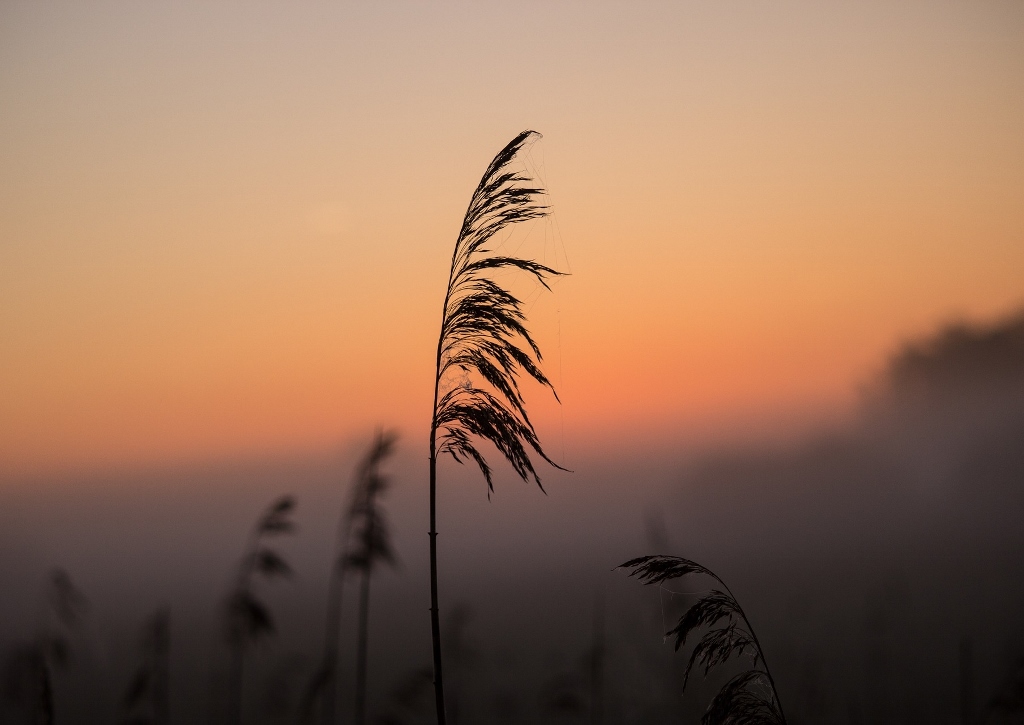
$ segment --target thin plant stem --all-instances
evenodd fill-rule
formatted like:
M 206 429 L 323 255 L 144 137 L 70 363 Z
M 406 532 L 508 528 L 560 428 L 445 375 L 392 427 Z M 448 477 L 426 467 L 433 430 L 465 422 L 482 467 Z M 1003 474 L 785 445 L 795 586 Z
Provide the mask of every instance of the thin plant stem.
M 243 678 L 245 638 L 236 622 L 232 633 L 228 679 L 228 704 L 227 721 L 228 725 L 241 725 L 242 720 Z M 239 591 L 246 586 L 255 564 L 255 554 L 259 543 L 260 533 L 259 523 L 250 532 L 247 542 L 243 559 L 238 571 L 235 591 Z
M 227 725 L 241 725 L 243 712 L 244 658 L 247 645 L 262 635 L 274 633 L 273 619 L 265 606 L 254 597 L 252 589 L 255 577 L 262 576 L 268 579 L 278 576 L 288 577 L 292 570 L 277 553 L 263 545 L 266 538 L 293 530 L 294 526 L 287 518 L 296 503 L 291 496 L 284 496 L 273 503 L 262 515 L 250 531 L 242 559 L 238 567 L 235 584 L 231 591 L 226 610 L 229 657 L 227 708 Z
M 347 543 L 349 539 L 351 524 L 350 517 L 343 515 L 339 524 L 338 538 L 340 553 L 333 564 L 329 579 L 324 660 L 323 664 L 325 677 L 321 716 L 322 725 L 335 725 L 336 719 L 337 667 L 343 597 L 344 573 L 344 562 L 347 555 Z
M 435 365 L 435 381 L 433 395 L 433 410 L 429 441 L 429 547 L 431 602 L 430 607 L 434 688 L 437 725 L 446 725 L 446 716 L 444 696 L 438 592 L 436 529 L 436 506 L 437 450 L 436 446 L 438 401 L 442 367 L 442 356 L 445 327 L 452 290 L 452 284 L 456 263 L 457 247 L 453 257 L 442 312 L 442 323 L 437 346 Z

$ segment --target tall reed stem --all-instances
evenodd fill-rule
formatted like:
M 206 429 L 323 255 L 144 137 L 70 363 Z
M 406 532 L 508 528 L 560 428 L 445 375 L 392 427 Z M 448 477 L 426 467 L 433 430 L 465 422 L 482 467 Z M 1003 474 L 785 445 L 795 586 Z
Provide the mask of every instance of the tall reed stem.
M 476 444 L 477 439 L 492 443 L 524 481 L 531 478 L 543 489 L 527 448 L 556 468 L 560 467 L 544 454 L 518 385 L 520 372 L 555 392 L 552 384 L 540 369 L 541 352 L 527 329 L 523 302 L 493 279 L 500 272 L 520 271 L 548 289 L 547 278 L 560 273 L 533 260 L 499 254 L 488 243 L 514 224 L 544 217 L 548 209 L 539 199 L 544 193 L 528 175 L 512 170 L 510 166 L 526 142 L 539 135 L 530 130 L 520 133 L 493 158 L 471 198 L 453 254 L 443 308 L 435 362 L 435 384 L 430 433 L 429 468 L 431 613 L 435 698 L 438 725 L 446 725 L 438 598 L 436 506 L 437 453 L 449 453 L 456 462 L 474 461 L 487 481 L 488 497 L 493 489 L 492 471 Z M 439 396 L 441 380 L 447 371 L 460 375 L 459 382 Z
M 431 601 L 430 607 L 433 665 L 433 677 L 437 725 L 446 725 L 444 696 L 438 597 L 436 530 L 436 469 L 437 457 L 436 444 L 437 422 L 437 407 L 441 373 L 442 342 L 444 335 L 444 325 L 439 338 L 436 359 L 433 411 L 430 436 L 429 477 L 429 546 Z M 448 289 L 445 299 L 444 308 L 446 317 L 451 288 L 451 275 L 450 273 Z
M 340 519 L 338 538 L 340 554 L 332 564 L 328 587 L 327 615 L 323 669 L 325 678 L 321 717 L 322 725 L 335 725 L 336 717 L 337 668 L 343 595 L 344 575 L 344 564 L 350 531 L 350 518 L 344 515 Z
M 232 623 L 230 655 L 228 678 L 228 704 L 227 721 L 228 725 L 241 725 L 242 719 L 243 677 L 245 638 L 238 621 Z M 249 534 L 243 558 L 237 575 L 236 592 L 245 589 L 253 570 L 256 550 L 259 543 L 260 531 L 258 523 Z

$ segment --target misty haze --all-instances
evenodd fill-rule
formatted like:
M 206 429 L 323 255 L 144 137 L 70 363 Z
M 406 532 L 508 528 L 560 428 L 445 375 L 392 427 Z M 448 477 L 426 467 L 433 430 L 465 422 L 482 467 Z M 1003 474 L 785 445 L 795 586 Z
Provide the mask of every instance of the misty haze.
M 1017 0 L 886 2 L 822 0 L 536 3 L 161 2 L 4 0 L 0 15 L 0 725 L 864 725 L 1024 723 L 1024 4 Z
M 868 383 L 848 421 L 796 434 L 786 444 L 750 443 L 644 457 L 592 453 L 548 484 L 548 494 L 504 478 L 490 502 L 478 478 L 445 463 L 445 474 L 458 479 L 439 499 L 452 522 L 441 532 L 450 666 L 460 722 L 589 722 L 593 705 L 592 650 L 603 647 L 601 709 L 607 722 L 672 722 L 699 715 L 712 684 L 697 684 L 683 698 L 678 681 L 683 658 L 661 640 L 689 599 L 676 588 L 643 588 L 613 567 L 643 553 L 681 554 L 707 564 L 726 577 L 760 629 L 793 722 L 959 722 L 965 696 L 979 712 L 1008 685 L 1024 654 L 1022 551 L 1024 542 L 1024 316 L 985 326 L 953 325 L 910 344 L 892 356 L 884 375 Z M 148 616 L 163 606 L 170 610 L 172 721 L 216 722 L 227 661 L 217 614 L 250 523 L 279 492 L 296 496 L 298 532 L 283 544 L 296 578 L 264 588 L 279 621 L 279 637 L 256 648 L 246 698 L 251 722 L 293 722 L 306 681 L 316 665 L 333 529 L 364 441 L 359 439 L 336 455 L 306 460 L 242 462 L 81 478 L 6 481 L 3 499 L 3 638 L 8 652 L 48 620 L 44 591 L 53 565 L 68 570 L 89 603 L 72 636 L 73 658 L 54 678 L 61 723 L 112 721 L 138 659 L 140 632 Z M 370 713 L 380 722 L 430 722 L 429 640 L 426 628 L 423 472 L 422 441 L 403 440 L 393 466 L 392 514 L 398 569 L 381 571 L 375 596 Z M 352 651 L 352 611 L 347 612 L 342 652 Z M 342 678 L 350 678 L 352 662 L 343 661 Z

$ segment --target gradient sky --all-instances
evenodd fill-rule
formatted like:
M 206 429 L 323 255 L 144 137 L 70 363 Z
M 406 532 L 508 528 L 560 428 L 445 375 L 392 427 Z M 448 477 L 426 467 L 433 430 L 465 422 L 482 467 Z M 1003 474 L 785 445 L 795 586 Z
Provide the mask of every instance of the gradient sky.
M 565 406 L 530 397 L 556 459 L 607 441 L 664 444 L 841 409 L 896 345 L 951 318 L 988 319 L 1024 305 L 1024 3 L 1008 2 L 322 3 L 41 3 L 8 1 L 0 5 L 0 471 L 19 472 L 323 449 L 379 423 L 399 425 L 413 438 L 428 425 L 434 345 L 451 249 L 470 194 L 492 154 L 525 127 L 545 134 L 528 159 L 550 190 L 555 217 L 531 230 L 524 249 L 573 273 L 531 307 L 531 317 Z

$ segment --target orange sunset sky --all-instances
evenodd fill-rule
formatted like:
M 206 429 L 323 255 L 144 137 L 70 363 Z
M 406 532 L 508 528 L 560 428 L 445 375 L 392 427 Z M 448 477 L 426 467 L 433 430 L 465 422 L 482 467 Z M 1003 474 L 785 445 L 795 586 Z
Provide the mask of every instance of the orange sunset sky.
M 1001 2 L 285 3 L 40 3 L 9 0 L 0 9 L 0 472 L 20 474 L 90 467 L 324 450 L 377 424 L 397 425 L 415 442 L 427 433 L 437 326 L 451 251 L 470 194 L 492 155 L 524 127 L 545 135 L 529 152 L 529 166 L 549 189 L 555 216 L 526 231 L 522 249 L 573 274 L 536 299 L 529 313 L 564 406 L 530 388 L 541 431 L 558 459 L 609 442 L 662 445 L 842 411 L 898 344 L 951 319 L 988 320 L 1024 306 L 1024 2 Z

